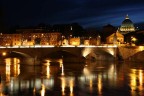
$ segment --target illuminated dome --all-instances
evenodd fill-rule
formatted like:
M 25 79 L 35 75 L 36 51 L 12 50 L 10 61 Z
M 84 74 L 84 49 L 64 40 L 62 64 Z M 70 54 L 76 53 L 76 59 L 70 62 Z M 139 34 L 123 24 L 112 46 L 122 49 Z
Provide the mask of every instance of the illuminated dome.
M 128 14 L 125 19 L 122 23 L 120 28 L 120 32 L 123 34 L 126 34 L 130 32 L 134 32 L 135 30 L 135 28 L 133 22 L 129 19 Z

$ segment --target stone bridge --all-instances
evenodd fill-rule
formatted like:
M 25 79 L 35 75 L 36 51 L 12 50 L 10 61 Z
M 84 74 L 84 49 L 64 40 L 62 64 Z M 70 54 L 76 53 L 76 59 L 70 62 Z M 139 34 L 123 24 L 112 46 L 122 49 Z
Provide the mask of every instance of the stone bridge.
M 36 62 L 36 61 L 40 61 L 46 58 L 54 59 L 55 58 L 68 58 L 64 60 L 66 61 L 65 62 L 71 61 L 76 62 L 84 62 L 85 59 L 94 60 L 123 60 L 140 61 L 144 61 L 142 57 L 144 56 L 144 51 L 143 53 L 144 47 L 144 46 L 124 46 L 120 47 L 114 46 L 95 46 L 91 47 L 47 47 L 29 48 L 9 48 L 0 48 L 0 53 L 2 58 L 11 57 L 19 57 L 24 59 L 25 58 L 28 62 L 29 60 L 31 65 L 32 64 Z
M 144 46 L 124 46 L 122 47 L 118 47 L 118 55 L 122 57 L 123 60 L 128 61 L 140 62 L 144 62 Z

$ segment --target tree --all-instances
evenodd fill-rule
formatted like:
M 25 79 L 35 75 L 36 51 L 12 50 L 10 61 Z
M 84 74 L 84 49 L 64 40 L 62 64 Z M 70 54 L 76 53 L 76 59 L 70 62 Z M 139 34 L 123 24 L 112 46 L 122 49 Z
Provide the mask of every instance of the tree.
M 1 7 L 0 10 L 0 34 L 2 31 L 3 33 L 5 29 L 4 22 L 4 13 Z

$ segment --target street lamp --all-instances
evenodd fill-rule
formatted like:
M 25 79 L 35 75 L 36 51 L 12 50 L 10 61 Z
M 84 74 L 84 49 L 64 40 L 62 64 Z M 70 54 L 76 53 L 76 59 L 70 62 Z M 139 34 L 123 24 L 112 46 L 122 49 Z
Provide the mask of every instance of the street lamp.
M 91 37 L 89 37 L 89 46 L 91 43 Z
M 97 45 L 100 45 L 101 40 L 101 36 L 99 34 L 97 37 Z
M 6 56 L 6 54 L 8 53 L 4 52 L 3 51 L 2 56 Z
M 131 43 L 134 43 L 134 45 L 137 39 L 136 38 L 132 36 L 131 39 Z
M 61 45 L 63 45 L 63 40 L 64 36 L 62 35 Z
M 69 40 L 69 45 L 71 45 L 70 40 L 71 42 L 72 35 L 70 35 Z

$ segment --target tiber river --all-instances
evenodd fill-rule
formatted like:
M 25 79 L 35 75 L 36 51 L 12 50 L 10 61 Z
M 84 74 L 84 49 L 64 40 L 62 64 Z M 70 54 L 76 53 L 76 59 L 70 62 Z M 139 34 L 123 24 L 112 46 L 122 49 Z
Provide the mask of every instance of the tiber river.
M 144 64 L 142 63 L 124 62 L 118 62 L 98 61 L 92 62 L 88 61 L 84 64 L 74 63 L 53 63 L 45 62 L 40 66 L 33 66 L 21 64 L 19 59 L 15 58 L 8 58 L 6 59 L 1 59 L 0 62 L 0 96 L 144 96 Z

